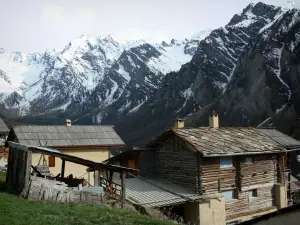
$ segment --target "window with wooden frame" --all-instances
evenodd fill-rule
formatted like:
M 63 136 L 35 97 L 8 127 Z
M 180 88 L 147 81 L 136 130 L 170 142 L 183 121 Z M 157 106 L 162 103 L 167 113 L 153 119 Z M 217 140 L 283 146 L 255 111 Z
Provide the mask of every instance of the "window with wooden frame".
M 233 167 L 233 162 L 232 157 L 220 157 L 220 168 L 229 168 Z
M 257 189 L 252 189 L 254 190 L 250 190 L 249 193 L 249 199 L 250 201 L 257 197 L 258 197 Z
M 253 164 L 254 160 L 253 162 L 253 157 L 251 156 L 247 156 L 244 158 L 244 162 L 247 164 Z
M 49 155 L 48 160 L 49 167 L 55 167 L 55 157 L 54 156 L 50 156 Z
M 225 200 L 238 199 L 238 191 L 236 188 L 234 189 L 221 191 L 221 194 L 223 194 L 225 198 Z

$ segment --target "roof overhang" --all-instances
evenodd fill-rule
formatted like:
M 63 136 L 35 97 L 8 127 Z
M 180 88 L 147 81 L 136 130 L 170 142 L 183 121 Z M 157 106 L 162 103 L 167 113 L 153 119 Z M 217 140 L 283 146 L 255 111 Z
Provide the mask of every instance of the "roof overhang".
M 62 153 L 58 150 L 44 147 L 40 147 L 32 146 L 21 145 L 17 143 L 8 141 L 8 143 L 10 147 L 19 149 L 25 151 L 31 151 L 35 153 L 40 153 L 45 155 L 49 155 L 63 159 L 63 160 L 71 162 L 91 168 L 98 169 L 106 169 L 115 172 L 135 173 L 139 171 L 138 170 L 124 167 L 106 164 L 102 162 L 96 162 L 91 160 L 85 159 L 78 157 Z

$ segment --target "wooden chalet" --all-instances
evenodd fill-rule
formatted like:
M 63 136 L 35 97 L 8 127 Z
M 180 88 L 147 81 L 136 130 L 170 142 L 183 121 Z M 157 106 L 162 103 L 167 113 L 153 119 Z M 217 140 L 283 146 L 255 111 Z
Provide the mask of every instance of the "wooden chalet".
M 173 204 L 180 204 L 180 210 L 176 212 L 184 218 L 185 222 L 207 225 L 214 224 L 233 224 L 275 211 L 288 206 L 288 202 L 291 198 L 290 172 L 288 164 L 289 160 L 289 154 L 299 150 L 300 142 L 289 137 L 273 129 L 239 128 L 219 127 L 218 115 L 214 114 L 210 117 L 210 127 L 185 128 L 182 120 L 178 121 L 173 129 L 167 130 L 148 144 L 146 148 L 152 148 L 152 154 L 147 153 L 147 158 L 138 157 L 139 164 L 139 168 L 141 175 L 145 169 L 148 176 L 141 179 L 160 187 L 165 191 L 172 192 L 182 197 L 182 202 L 176 201 Z M 113 163 L 129 164 L 128 160 L 134 160 L 133 155 L 138 155 L 135 150 L 106 161 Z M 165 185 L 158 185 L 157 181 L 172 184 L 179 187 L 184 188 L 185 192 L 175 192 Z M 143 200 L 136 195 L 131 196 L 131 202 Z M 189 193 L 189 198 L 184 198 L 187 196 L 179 193 Z M 159 202 L 159 199 L 152 196 L 153 201 Z
M 12 128 L 7 139 L 9 141 L 19 143 L 22 145 L 38 147 L 46 147 L 55 149 L 61 151 L 62 153 L 99 162 L 101 162 L 109 158 L 113 149 L 123 148 L 125 144 L 115 131 L 112 126 L 98 126 L 72 125 L 70 120 L 66 120 L 66 125 L 58 126 L 42 126 L 36 125 L 16 126 Z M 87 167 L 78 165 L 70 162 L 67 163 L 60 159 L 55 157 L 38 153 L 33 153 L 32 163 L 40 169 L 45 171 L 39 171 L 45 173 L 51 173 L 55 175 L 61 172 L 60 169 L 65 162 L 65 174 L 83 178 L 93 185 L 93 180 L 88 178 L 91 176 L 86 172 Z

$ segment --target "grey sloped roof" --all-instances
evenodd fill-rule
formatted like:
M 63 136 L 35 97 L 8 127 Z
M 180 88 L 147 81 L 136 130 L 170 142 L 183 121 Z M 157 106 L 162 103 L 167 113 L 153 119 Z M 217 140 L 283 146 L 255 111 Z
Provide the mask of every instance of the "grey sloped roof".
M 198 128 L 189 128 L 173 129 L 165 132 L 160 136 L 148 144 L 148 146 L 153 147 L 157 147 L 157 145 L 162 145 L 167 138 L 169 134 L 173 134 L 177 136 L 186 142 L 190 144 L 190 147 L 199 152 L 205 157 L 221 156 L 232 155 L 243 155 L 272 153 L 277 152 L 286 151 L 286 148 L 279 143 L 278 143 L 258 129 L 249 127 L 244 127 L 240 128 L 234 127 L 208 128 L 210 127 L 202 127 Z
M 259 133 L 260 132 L 266 135 L 272 139 L 276 142 L 285 147 L 289 149 L 292 148 L 299 148 L 300 146 L 300 141 L 297 140 L 285 134 L 278 131 L 279 130 L 271 129 L 259 129 Z
M 9 129 L 8 128 L 0 116 L 0 133 L 3 133 L 8 134 L 9 133 Z
M 200 127 L 202 128 L 184 129 L 174 129 L 174 133 L 183 139 L 188 141 L 197 151 L 202 152 L 204 156 L 215 155 L 226 155 L 262 153 L 278 152 L 286 149 L 266 135 L 258 131 L 258 129 L 252 128 L 236 128 L 230 127 L 218 128 Z
M 160 207 L 180 204 L 191 201 L 195 201 L 201 199 L 202 197 L 201 195 L 195 194 L 179 186 L 164 180 L 156 179 L 144 179 L 137 177 L 135 178 L 130 178 L 125 180 L 126 194 L 126 200 L 127 200 L 135 204 L 140 205 L 146 207 Z
M 115 131 L 112 126 L 82 126 L 72 125 L 71 127 L 63 126 L 42 126 L 29 125 L 25 126 L 17 126 L 13 128 L 14 131 L 20 144 L 34 146 L 66 147 L 75 146 L 118 146 L 125 144 Z

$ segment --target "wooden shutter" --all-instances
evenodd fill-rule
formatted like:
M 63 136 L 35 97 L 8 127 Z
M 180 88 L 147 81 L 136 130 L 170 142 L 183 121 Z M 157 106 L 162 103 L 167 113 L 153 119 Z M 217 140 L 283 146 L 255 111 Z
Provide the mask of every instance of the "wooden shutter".
M 49 167 L 55 167 L 55 157 L 54 156 L 50 156 L 48 157 Z

